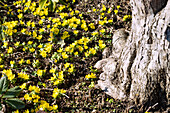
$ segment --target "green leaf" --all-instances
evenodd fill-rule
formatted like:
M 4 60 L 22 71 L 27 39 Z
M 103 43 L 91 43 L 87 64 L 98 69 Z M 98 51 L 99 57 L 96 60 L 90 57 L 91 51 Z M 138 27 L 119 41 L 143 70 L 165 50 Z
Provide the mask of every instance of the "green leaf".
M 66 5 L 66 4 L 63 0 L 59 0 L 60 3 L 64 5 Z
M 47 1 L 48 0 L 39 0 L 39 5 L 40 11 L 42 9 Z
M 5 92 L 8 88 L 8 79 L 6 75 L 4 75 L 0 80 L 0 92 L 1 94 L 3 90 Z
M 56 2 L 51 0 L 50 1 L 49 10 L 52 12 L 54 12 L 56 6 Z
M 0 102 L 0 110 L 2 110 L 2 106 Z
M 24 102 L 17 98 L 12 98 L 4 101 L 11 107 L 15 109 L 21 109 L 25 107 L 25 106 Z
M 18 96 L 22 90 L 19 86 L 16 86 L 13 88 L 8 89 L 6 93 L 4 94 L 2 98 L 12 98 Z

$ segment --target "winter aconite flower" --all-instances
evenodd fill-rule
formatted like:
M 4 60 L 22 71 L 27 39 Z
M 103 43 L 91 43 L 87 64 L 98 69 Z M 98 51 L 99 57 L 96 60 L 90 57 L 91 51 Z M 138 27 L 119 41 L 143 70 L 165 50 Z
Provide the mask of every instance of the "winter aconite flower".
M 96 75 L 93 73 L 89 74 L 84 77 L 88 79 L 92 78 L 96 78 Z

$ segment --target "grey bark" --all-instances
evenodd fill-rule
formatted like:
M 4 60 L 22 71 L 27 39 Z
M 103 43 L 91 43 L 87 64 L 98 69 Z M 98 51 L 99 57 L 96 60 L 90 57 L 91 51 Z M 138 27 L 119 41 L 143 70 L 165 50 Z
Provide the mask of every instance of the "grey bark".
M 114 34 L 112 42 L 113 42 L 111 55 L 107 58 L 101 60 L 96 63 L 95 67 L 104 71 L 101 74 L 98 83 L 101 89 L 105 90 L 107 94 L 117 99 L 124 100 L 129 100 L 133 101 L 137 104 L 147 106 L 151 106 L 157 103 L 160 105 L 163 103 L 165 104 L 163 105 L 170 104 L 170 38 L 170 0 L 131 0 L 132 10 L 132 24 L 131 28 L 130 37 L 124 35 L 128 32 L 121 30 L 117 30 Z

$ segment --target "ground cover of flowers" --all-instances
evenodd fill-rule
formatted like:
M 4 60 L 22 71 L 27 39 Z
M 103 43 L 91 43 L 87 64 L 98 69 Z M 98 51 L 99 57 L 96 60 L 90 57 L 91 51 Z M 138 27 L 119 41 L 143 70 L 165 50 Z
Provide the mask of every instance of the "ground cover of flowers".
M 92 67 L 101 57 L 101 53 L 105 47 L 111 45 L 113 31 L 119 28 L 123 28 L 130 29 L 131 11 L 130 13 L 129 1 L 119 0 L 110 1 L 104 0 L 86 0 L 88 1 L 80 0 L 68 0 L 64 1 L 64 4 L 56 1 L 56 6 L 54 12 L 51 12 L 48 7 L 50 2 L 46 3 L 43 9 L 39 9 L 39 2 L 36 0 L 22 0 L 7 2 L 5 0 L 0 2 L 1 29 L 0 40 L 1 49 L 0 50 L 0 67 L 1 75 L 6 74 L 10 82 L 10 87 L 19 86 L 23 90 L 18 97 L 25 102 L 25 108 L 20 110 L 12 109 L 7 109 L 7 112 L 23 113 L 33 113 L 42 110 L 48 112 L 99 112 L 97 111 L 106 112 L 119 112 L 126 107 L 125 103 L 117 101 L 106 95 L 100 89 L 96 89 L 95 85 L 99 76 L 100 72 Z

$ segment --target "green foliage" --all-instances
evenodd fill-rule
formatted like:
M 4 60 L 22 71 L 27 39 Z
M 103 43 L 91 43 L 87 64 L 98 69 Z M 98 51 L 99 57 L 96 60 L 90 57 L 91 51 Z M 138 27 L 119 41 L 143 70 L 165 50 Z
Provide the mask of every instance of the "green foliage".
M 10 106 L 15 109 L 21 109 L 25 107 L 24 102 L 17 98 L 11 98 L 4 101 Z
M 25 106 L 24 102 L 17 98 L 14 98 L 19 95 L 22 90 L 19 86 L 16 86 L 12 88 L 8 89 L 9 83 L 8 78 L 5 74 L 0 80 L 0 98 L 1 102 L 3 102 L 2 101 L 6 103 L 11 107 L 15 109 L 21 109 L 25 107 Z M 2 107 L 0 103 L 0 109 L 1 111 Z
M 112 98 L 111 100 L 110 98 L 109 103 L 113 103 L 114 102 Z
M 47 1 L 48 0 L 39 0 L 39 7 L 40 9 L 44 8 L 44 6 Z
M 22 90 L 19 86 L 15 86 L 14 88 L 11 88 L 7 90 L 5 94 L 4 94 L 2 98 L 12 98 L 19 95 Z
M 5 93 L 8 88 L 8 83 L 9 85 L 7 78 L 7 76 L 3 76 L 0 80 L 0 93 L 1 97 L 4 91 Z
M 3 29 L 4 30 L 4 26 L 2 26 L 1 20 L 0 20 L 0 39 L 5 38 L 5 35 L 4 35 Z M 2 21 L 3 21 L 4 24 L 6 17 L 4 17 Z M 0 19 L 2 19 L 0 18 Z
M 95 87 L 93 80 L 89 86 L 89 88 L 94 88 L 94 85 Z
M 62 0 L 49 0 L 49 4 L 50 3 L 48 7 L 49 7 L 50 11 L 54 12 L 55 11 L 56 3 L 58 3 L 58 2 L 64 5 L 66 5 L 66 3 Z M 39 0 L 39 7 L 40 9 L 44 8 L 45 3 L 46 5 L 47 0 Z

